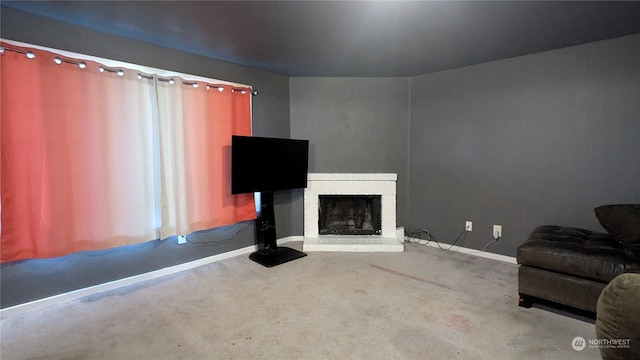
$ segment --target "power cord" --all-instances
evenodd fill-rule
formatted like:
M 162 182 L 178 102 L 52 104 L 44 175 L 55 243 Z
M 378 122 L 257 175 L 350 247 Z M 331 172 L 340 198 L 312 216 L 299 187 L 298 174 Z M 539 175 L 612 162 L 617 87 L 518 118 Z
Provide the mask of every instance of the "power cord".
M 482 251 L 485 252 L 488 247 L 496 242 L 500 239 L 500 237 L 496 237 L 495 239 L 489 242 L 483 247 Z
M 442 250 L 448 251 L 462 238 L 464 243 L 466 236 L 467 230 L 465 229 L 461 232 L 452 244 L 447 248 L 443 248 L 436 239 L 431 233 L 428 229 L 419 229 L 410 233 L 405 230 L 405 241 L 422 245 L 426 245 L 431 241 L 435 242 L 438 247 Z M 427 239 L 421 238 L 421 235 L 425 235 L 426 233 Z
M 408 242 L 412 243 L 416 243 L 420 245 L 426 245 L 431 241 L 435 239 L 431 236 L 431 235 L 430 231 L 426 229 L 419 229 L 415 231 L 410 233 L 409 234 L 406 230 L 404 231 L 405 235 L 405 241 Z M 426 234 L 427 239 L 423 239 L 420 237 L 422 234 Z
M 405 230 L 405 241 L 411 243 L 415 243 L 421 245 L 426 245 L 433 241 L 442 250 L 447 251 L 451 249 L 462 238 L 464 244 L 464 239 L 466 239 L 466 235 L 468 231 L 466 229 L 461 232 L 453 243 L 447 248 L 442 247 L 428 229 L 419 229 L 410 233 Z M 501 238 L 498 236 L 493 240 L 489 242 L 483 247 L 482 252 L 485 252 L 487 248 L 497 242 Z M 426 239 L 421 238 L 422 235 L 426 235 Z

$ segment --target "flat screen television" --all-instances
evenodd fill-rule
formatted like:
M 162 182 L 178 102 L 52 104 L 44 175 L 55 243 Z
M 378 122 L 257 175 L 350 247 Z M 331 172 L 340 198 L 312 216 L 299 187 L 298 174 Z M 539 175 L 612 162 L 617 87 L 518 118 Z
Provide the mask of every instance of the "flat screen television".
M 233 135 L 232 139 L 231 158 L 231 173 L 232 193 L 236 194 L 302 188 L 307 188 L 309 141 L 292 139 L 245 136 Z

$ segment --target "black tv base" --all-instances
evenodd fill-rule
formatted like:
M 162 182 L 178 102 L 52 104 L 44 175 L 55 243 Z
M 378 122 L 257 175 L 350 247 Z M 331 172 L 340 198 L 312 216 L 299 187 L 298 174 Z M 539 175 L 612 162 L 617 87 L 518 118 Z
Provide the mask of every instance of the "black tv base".
M 307 254 L 303 252 L 291 248 L 285 247 L 276 247 L 276 250 L 272 249 L 253 252 L 248 258 L 266 267 L 272 267 L 278 265 L 297 259 L 307 256 Z
M 266 267 L 271 267 L 304 257 L 308 254 L 288 247 L 278 247 L 276 240 L 276 233 L 274 209 L 274 197 L 273 192 L 269 191 L 261 192 L 261 204 L 259 217 L 256 220 L 256 239 L 258 250 L 249 256 L 250 259 Z

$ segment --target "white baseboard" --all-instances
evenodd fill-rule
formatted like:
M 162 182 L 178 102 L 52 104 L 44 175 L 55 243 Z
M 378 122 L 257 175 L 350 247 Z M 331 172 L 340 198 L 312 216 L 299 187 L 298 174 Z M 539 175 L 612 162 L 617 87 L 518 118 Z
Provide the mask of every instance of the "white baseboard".
M 289 242 L 303 242 L 304 240 L 304 236 L 300 235 L 298 236 L 289 236 L 278 240 L 278 244 Z
M 450 244 L 442 243 L 439 246 L 445 249 L 458 252 L 472 255 L 491 259 L 505 262 L 513 264 L 517 264 L 516 258 L 499 254 L 484 251 L 480 250 L 457 246 L 455 244 L 452 248 Z M 426 245 L 432 247 L 439 248 L 437 244 L 433 241 L 429 241 Z M 426 241 L 423 239 L 412 239 L 418 241 Z
M 85 297 L 106 291 L 165 276 L 227 259 L 256 251 L 256 246 L 254 245 L 239 249 L 177 265 L 121 279 L 80 289 L 25 303 L 2 309 L 0 309 L 0 318 L 8 318 L 29 311 L 44 308 L 56 304 Z M 293 241 L 302 241 L 304 236 L 289 236 L 277 240 L 278 245 Z

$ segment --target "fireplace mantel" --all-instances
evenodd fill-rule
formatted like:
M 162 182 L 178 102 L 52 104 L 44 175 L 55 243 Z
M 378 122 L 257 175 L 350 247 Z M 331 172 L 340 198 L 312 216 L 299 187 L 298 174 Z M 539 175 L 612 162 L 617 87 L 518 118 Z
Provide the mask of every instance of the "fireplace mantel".
M 396 188 L 397 174 L 385 173 L 310 173 L 308 177 L 307 187 L 304 193 L 304 236 L 303 251 L 338 251 L 361 252 L 402 252 L 404 247 L 401 242 L 404 235 L 396 230 Z M 380 235 L 319 235 L 318 222 L 319 217 L 318 210 L 320 195 L 381 195 L 382 230 Z

